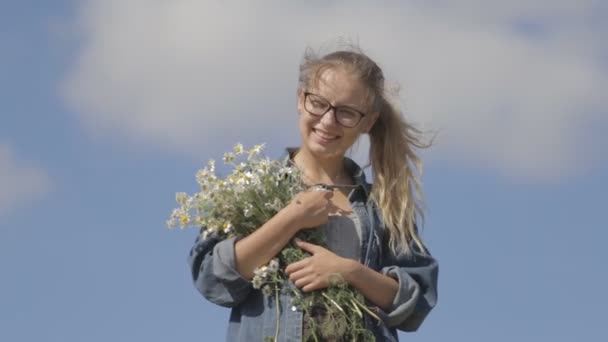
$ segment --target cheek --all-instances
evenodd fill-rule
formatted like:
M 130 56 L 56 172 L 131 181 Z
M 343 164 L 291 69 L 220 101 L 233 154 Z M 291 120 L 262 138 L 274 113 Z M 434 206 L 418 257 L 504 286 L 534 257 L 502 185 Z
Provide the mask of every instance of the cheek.
M 361 128 L 360 127 L 356 127 L 354 128 L 346 129 L 343 131 L 344 137 L 348 140 L 355 140 L 359 137 L 361 132 Z
M 344 137 L 345 143 L 349 145 L 352 145 L 358 138 L 360 134 L 356 131 L 351 131 L 353 132 L 345 132 Z
M 304 139 L 304 138 L 308 137 L 312 129 L 311 128 L 311 124 L 309 120 L 307 119 L 305 115 L 300 115 L 298 122 L 300 136 Z
M 314 119 L 316 118 L 311 118 L 309 114 L 308 116 L 307 113 L 301 113 L 299 117 L 299 125 L 301 130 L 304 131 L 308 131 L 312 130 L 312 128 L 317 120 Z

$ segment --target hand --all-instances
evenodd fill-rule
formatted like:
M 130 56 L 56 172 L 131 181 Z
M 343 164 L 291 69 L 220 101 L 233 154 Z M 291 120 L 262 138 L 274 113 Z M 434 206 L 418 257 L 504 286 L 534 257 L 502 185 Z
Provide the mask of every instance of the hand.
M 346 279 L 346 275 L 354 272 L 359 263 L 353 260 L 341 257 L 327 249 L 317 245 L 295 239 L 297 246 L 312 254 L 312 256 L 289 265 L 284 269 L 291 281 L 305 292 L 326 288 L 331 285 L 334 278 L 342 280 Z
M 312 228 L 317 227 L 327 222 L 329 214 L 335 207 L 331 201 L 333 195 L 333 191 L 323 190 L 313 190 L 309 189 L 298 193 L 296 195 L 285 209 L 289 212 L 293 221 L 297 226 L 298 230 L 308 228 Z

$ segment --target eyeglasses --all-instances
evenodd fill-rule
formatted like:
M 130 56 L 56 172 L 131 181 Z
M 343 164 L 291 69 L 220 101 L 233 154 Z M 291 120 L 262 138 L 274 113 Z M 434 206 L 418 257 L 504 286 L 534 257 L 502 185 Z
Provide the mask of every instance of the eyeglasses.
M 333 108 L 334 117 L 339 124 L 350 129 L 356 126 L 366 114 L 349 107 L 343 106 L 334 106 L 330 104 L 328 100 L 318 95 L 308 92 L 304 92 L 305 98 L 304 107 L 308 113 L 314 116 L 321 117 Z

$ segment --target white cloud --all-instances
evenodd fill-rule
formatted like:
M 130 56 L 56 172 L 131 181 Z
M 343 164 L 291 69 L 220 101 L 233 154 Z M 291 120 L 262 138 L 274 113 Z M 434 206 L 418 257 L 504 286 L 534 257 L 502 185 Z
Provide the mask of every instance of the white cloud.
M 0 144 L 0 190 L 0 216 L 19 206 L 25 205 L 27 203 L 40 197 L 49 191 L 49 181 L 48 177 L 44 171 L 34 166 L 28 165 L 16 159 L 8 145 L 4 144 Z
M 295 96 L 298 62 L 307 44 L 318 45 L 339 36 L 353 37 L 384 68 L 387 78 L 402 85 L 402 100 L 408 116 L 426 128 L 440 129 L 436 148 L 437 155 L 466 163 L 470 162 L 488 165 L 512 176 L 536 179 L 551 179 L 570 174 L 589 159 L 577 151 L 594 149 L 587 142 L 586 125 L 607 125 L 608 101 L 602 93 L 608 86 L 606 66 L 600 64 L 598 55 L 606 46 L 597 31 L 602 28 L 587 23 L 597 9 L 590 1 L 487 2 L 471 0 L 457 3 L 444 1 L 420 2 L 416 5 L 394 2 L 383 7 L 367 2 L 304 3 L 264 2 L 225 3 L 188 0 L 160 1 L 90 1 L 81 18 L 84 31 L 83 43 L 76 62 L 68 75 L 65 90 L 66 98 L 92 132 L 99 134 L 113 130 L 130 139 L 155 143 L 200 157 L 201 146 L 224 149 L 238 139 L 251 142 L 264 141 L 271 143 L 297 142 Z

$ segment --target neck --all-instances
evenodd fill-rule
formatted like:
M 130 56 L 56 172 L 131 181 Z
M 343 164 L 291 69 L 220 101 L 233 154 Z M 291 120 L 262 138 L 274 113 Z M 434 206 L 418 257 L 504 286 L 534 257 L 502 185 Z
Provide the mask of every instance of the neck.
M 332 156 L 325 158 L 319 158 L 308 151 L 304 148 L 300 148 L 295 154 L 293 158 L 294 163 L 302 170 L 306 182 L 312 184 L 317 183 L 332 184 L 345 183 L 346 173 L 344 169 L 344 161 L 342 155 Z

